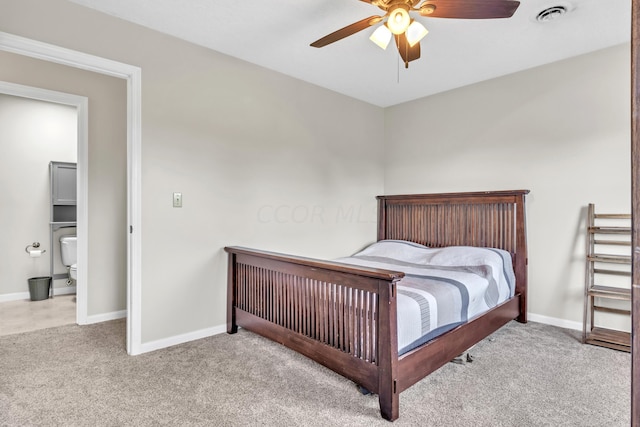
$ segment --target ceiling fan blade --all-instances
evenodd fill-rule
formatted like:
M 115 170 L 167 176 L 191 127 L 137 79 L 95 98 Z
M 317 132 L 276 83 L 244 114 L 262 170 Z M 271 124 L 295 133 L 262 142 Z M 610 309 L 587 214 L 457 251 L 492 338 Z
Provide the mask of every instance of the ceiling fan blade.
M 419 8 L 420 14 L 425 17 L 444 18 L 473 19 L 484 19 L 507 18 L 511 17 L 515 12 L 519 6 L 520 2 L 512 0 L 426 0 Z
M 394 36 L 396 43 L 397 49 L 405 64 L 405 68 L 408 68 L 408 64 L 412 61 L 420 58 L 420 42 L 416 43 L 413 47 L 410 46 L 407 40 L 405 33 Z
M 380 16 L 372 16 L 349 25 L 323 37 L 311 44 L 312 47 L 320 48 L 354 34 L 367 28 L 381 21 L 384 18 Z

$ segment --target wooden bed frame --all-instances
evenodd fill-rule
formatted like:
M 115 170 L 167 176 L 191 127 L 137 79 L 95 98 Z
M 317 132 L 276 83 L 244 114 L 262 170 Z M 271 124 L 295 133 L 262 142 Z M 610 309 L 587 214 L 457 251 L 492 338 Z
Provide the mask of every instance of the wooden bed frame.
M 378 196 L 378 239 L 402 239 L 433 247 L 454 246 L 472 246 L 502 248 L 513 254 L 516 283 L 515 296 L 484 314 L 405 354 L 398 356 L 397 327 L 396 284 L 404 275 L 400 272 L 369 268 L 238 247 L 225 247 L 229 255 L 227 329 L 230 334 L 236 333 L 239 326 L 280 343 L 312 359 L 378 395 L 381 414 L 385 419 L 393 421 L 399 417 L 399 394 L 513 319 L 526 323 L 527 267 L 527 252 L 524 199 L 529 190 L 390 196 Z

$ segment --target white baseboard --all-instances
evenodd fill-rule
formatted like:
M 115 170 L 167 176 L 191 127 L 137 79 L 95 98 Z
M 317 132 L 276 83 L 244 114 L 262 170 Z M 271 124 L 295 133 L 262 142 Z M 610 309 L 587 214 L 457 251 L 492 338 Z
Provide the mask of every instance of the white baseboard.
M 65 286 L 67 287 L 58 288 L 54 288 L 54 296 L 59 295 L 77 294 L 76 293 L 76 286 Z
M 184 334 L 170 337 L 146 343 L 142 343 L 140 347 L 140 354 L 149 352 L 192 341 L 213 336 L 218 334 L 225 333 L 227 330 L 226 324 L 217 326 L 196 331 Z
M 150 352 L 196 340 L 212 336 L 226 332 L 226 324 L 179 335 L 170 337 L 146 343 L 142 343 L 140 349 L 140 354 Z M 573 330 L 582 330 L 582 323 L 573 321 L 546 316 L 533 313 L 527 313 L 528 321 L 536 322 Z
M 87 320 L 85 324 L 91 324 L 114 320 L 128 317 L 127 316 L 127 310 L 122 310 L 113 312 L 100 314 L 96 315 L 87 316 Z
M 31 297 L 29 292 L 21 292 L 17 293 L 6 294 L 0 295 L 0 302 L 6 302 L 24 300 L 29 300 Z M 69 286 L 67 287 L 54 288 L 54 297 L 57 295 L 61 295 L 76 294 L 76 286 Z
M 580 322 L 573 321 L 546 316 L 533 313 L 527 313 L 528 320 L 549 325 L 555 326 L 567 329 L 582 331 L 583 327 L 582 323 Z
M 213 327 L 207 328 L 184 334 L 165 338 L 141 344 L 140 352 L 135 355 L 150 352 L 196 340 L 205 338 L 227 332 L 226 324 Z M 528 321 L 536 322 L 573 330 L 582 330 L 582 323 L 532 313 L 528 313 Z M 121 312 L 109 313 L 104 315 L 92 316 L 89 317 L 89 323 L 94 323 L 126 317 L 126 310 Z
M 13 301 L 26 300 L 30 299 L 30 293 L 28 292 L 23 292 L 19 293 L 16 293 L 0 295 L 0 302 L 8 302 Z

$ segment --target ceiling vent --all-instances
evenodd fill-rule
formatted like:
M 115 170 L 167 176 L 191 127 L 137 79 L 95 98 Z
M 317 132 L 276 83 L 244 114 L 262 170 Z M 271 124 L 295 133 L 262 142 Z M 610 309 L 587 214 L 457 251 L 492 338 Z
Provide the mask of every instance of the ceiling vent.
M 551 21 L 557 19 L 563 15 L 567 12 L 567 7 L 563 6 L 554 6 L 545 9 L 538 13 L 536 20 L 540 22 L 546 22 Z

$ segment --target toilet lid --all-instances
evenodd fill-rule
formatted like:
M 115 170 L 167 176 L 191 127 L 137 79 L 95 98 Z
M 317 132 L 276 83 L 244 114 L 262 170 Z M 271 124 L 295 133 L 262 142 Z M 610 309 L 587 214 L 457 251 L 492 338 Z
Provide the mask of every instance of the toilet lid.
M 70 267 L 71 270 L 77 270 L 77 264 L 72 264 Z

